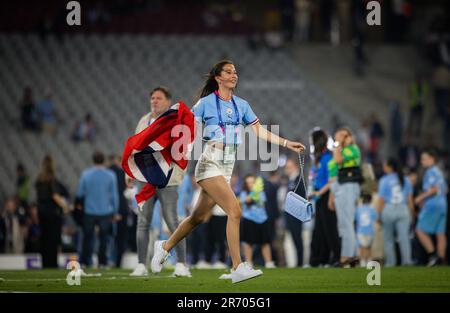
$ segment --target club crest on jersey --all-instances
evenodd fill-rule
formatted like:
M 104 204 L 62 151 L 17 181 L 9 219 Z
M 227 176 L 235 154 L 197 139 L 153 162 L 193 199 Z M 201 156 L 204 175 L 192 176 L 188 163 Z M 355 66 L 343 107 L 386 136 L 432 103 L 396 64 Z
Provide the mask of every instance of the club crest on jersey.
M 231 118 L 233 113 L 233 110 L 230 108 L 226 108 L 226 113 L 229 118 Z

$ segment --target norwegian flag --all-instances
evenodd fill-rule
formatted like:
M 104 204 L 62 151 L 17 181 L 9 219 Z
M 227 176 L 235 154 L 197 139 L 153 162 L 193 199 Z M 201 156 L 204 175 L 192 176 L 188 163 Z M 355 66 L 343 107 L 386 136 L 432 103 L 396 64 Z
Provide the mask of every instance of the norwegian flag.
M 191 150 L 195 135 L 194 132 L 195 122 L 194 115 L 186 105 L 180 101 L 160 116 L 150 125 L 140 132 L 128 138 L 125 144 L 122 159 L 122 167 L 127 175 L 139 181 L 147 183 L 136 196 L 138 206 L 142 210 L 145 201 L 151 198 L 155 193 L 157 188 L 164 188 L 169 181 L 172 173 L 174 163 L 184 170 L 188 165 L 187 155 Z

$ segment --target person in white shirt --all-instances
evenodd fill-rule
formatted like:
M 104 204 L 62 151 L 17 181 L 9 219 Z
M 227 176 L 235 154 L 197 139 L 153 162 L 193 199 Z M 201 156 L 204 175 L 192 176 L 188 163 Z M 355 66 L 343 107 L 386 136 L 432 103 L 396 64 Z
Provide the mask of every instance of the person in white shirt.
M 178 226 L 177 204 L 178 198 L 178 187 L 182 182 L 184 175 L 184 171 L 175 164 L 173 171 L 169 181 L 166 187 L 161 189 L 157 189 L 156 195 L 161 203 L 162 215 L 171 233 L 173 233 Z M 144 206 L 142 210 L 138 210 L 137 235 L 138 264 L 134 271 L 129 276 L 148 276 L 147 261 L 149 238 L 149 231 L 153 213 L 155 199 L 150 199 Z M 139 133 L 147 127 L 171 107 L 171 92 L 165 87 L 158 86 L 150 92 L 150 101 L 151 111 L 143 116 L 139 121 L 134 133 Z M 176 247 L 177 261 L 173 275 L 179 277 L 191 277 L 191 273 L 186 265 L 186 241 L 184 240 Z M 131 178 L 127 177 L 127 184 L 130 185 Z

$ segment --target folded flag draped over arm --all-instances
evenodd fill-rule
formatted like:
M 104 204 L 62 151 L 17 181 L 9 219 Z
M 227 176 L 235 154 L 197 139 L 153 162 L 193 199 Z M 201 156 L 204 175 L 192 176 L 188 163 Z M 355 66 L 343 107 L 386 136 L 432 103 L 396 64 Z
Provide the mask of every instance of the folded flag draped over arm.
M 122 159 L 122 167 L 127 175 L 139 181 L 146 183 L 140 192 L 136 196 L 136 200 L 141 210 L 145 202 L 155 194 L 157 188 L 164 188 L 168 183 L 172 173 L 174 163 L 184 170 L 187 166 L 188 162 L 187 156 L 191 149 L 195 134 L 194 133 L 195 120 L 193 114 L 190 110 L 184 103 L 180 101 L 160 116 L 150 125 L 140 132 L 128 138 L 125 144 Z

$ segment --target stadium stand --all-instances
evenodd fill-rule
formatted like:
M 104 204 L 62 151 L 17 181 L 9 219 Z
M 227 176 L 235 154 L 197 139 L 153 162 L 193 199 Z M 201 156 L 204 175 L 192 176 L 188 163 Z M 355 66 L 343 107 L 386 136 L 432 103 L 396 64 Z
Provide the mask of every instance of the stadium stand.
M 335 103 L 320 88 L 309 81 L 288 51 L 252 50 L 248 47 L 245 37 L 207 36 L 109 35 L 75 35 L 67 37 L 61 42 L 51 35 L 44 41 L 34 34 L 1 34 L 0 39 L 0 80 L 0 100 L 1 106 L 0 121 L 3 145 L 10 148 L 3 150 L 0 174 L 0 188 L 3 195 L 12 194 L 14 186 L 9 182 L 14 175 L 15 163 L 20 161 L 29 163 L 31 177 L 35 177 L 39 163 L 45 153 L 50 153 L 55 156 L 61 178 L 68 186 L 70 191 L 74 192 L 80 172 L 89 165 L 93 147 L 109 153 L 121 153 L 124 141 L 133 131 L 139 117 L 148 110 L 148 93 L 155 85 L 165 85 L 172 89 L 176 99 L 181 99 L 190 106 L 194 104 L 197 91 L 202 82 L 201 73 L 205 73 L 213 63 L 222 58 L 234 59 L 242 82 L 238 87 L 238 94 L 251 102 L 254 109 L 264 124 L 280 124 L 281 133 L 306 140 L 307 133 L 320 120 L 323 127 L 331 127 L 331 116 L 336 114 L 350 126 L 356 126 L 355 121 L 350 114 L 341 115 Z M 42 97 L 45 89 L 50 87 L 54 95 L 55 111 L 60 120 L 55 135 L 25 133 L 20 127 L 20 109 L 18 105 L 24 86 L 30 86 L 34 90 L 36 100 Z M 94 142 L 73 143 L 69 138 L 75 123 L 88 113 L 92 114 L 97 132 Z

